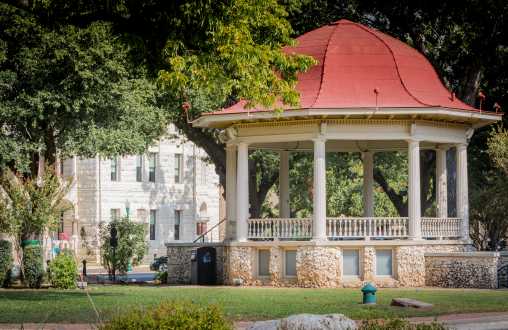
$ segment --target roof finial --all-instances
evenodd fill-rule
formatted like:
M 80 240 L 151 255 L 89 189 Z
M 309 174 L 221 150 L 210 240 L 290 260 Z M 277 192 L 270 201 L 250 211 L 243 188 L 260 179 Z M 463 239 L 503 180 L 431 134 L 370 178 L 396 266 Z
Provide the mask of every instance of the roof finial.
M 478 94 L 478 98 L 480 99 L 479 109 L 482 110 L 482 106 L 484 101 L 486 97 L 482 90 L 480 90 Z
M 499 103 L 495 102 L 493 106 L 494 109 L 496 113 L 501 112 L 501 107 Z

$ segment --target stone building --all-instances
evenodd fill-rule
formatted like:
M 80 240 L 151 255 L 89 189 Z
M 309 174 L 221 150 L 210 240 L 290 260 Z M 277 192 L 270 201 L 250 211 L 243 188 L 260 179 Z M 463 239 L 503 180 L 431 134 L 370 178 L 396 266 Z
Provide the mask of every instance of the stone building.
M 358 286 L 367 281 L 383 286 L 441 286 L 496 287 L 497 253 L 473 252 L 469 235 L 467 148 L 469 139 L 475 129 L 499 121 L 502 115 L 474 108 L 462 102 L 444 86 L 435 70 L 424 56 L 406 44 L 374 29 L 344 19 L 306 33 L 297 39 L 297 46 L 285 48 L 285 52 L 306 54 L 314 57 L 319 63 L 299 77 L 300 106 L 286 107 L 282 113 L 263 108 L 245 109 L 242 101 L 226 109 L 206 114 L 194 121 L 193 126 L 222 129 L 227 147 L 226 217 L 227 241 L 216 246 L 218 258 L 218 280 L 227 283 L 290 285 L 309 287 Z M 328 217 L 326 201 L 326 154 L 336 152 L 360 152 L 363 160 L 363 217 Z M 408 214 L 395 217 L 374 215 L 373 173 L 375 153 L 408 152 Z M 279 189 L 280 195 L 279 218 L 252 219 L 249 214 L 248 152 L 258 149 L 278 151 L 280 155 Z M 292 218 L 290 210 L 289 170 L 289 154 L 294 151 L 314 153 L 312 218 Z M 420 178 L 420 150 L 431 150 L 436 153 L 437 213 L 430 217 L 423 217 L 421 213 Z M 176 282 L 188 282 L 189 262 L 175 257 L 200 246 L 167 244 L 174 272 L 170 277 Z M 456 154 L 456 187 L 447 187 L 447 150 Z M 456 215 L 448 211 L 448 192 L 451 188 L 456 190 Z
M 168 130 L 168 136 L 151 146 L 145 154 L 105 159 L 99 157 L 84 159 L 76 157 L 64 160 L 58 166 L 63 177 L 72 178 L 73 184 L 68 196 L 74 207 L 63 215 L 59 231 L 50 235 L 46 241 L 47 245 L 63 245 L 73 249 L 81 256 L 90 256 L 91 261 L 97 258 L 99 224 L 117 217 L 129 216 L 135 221 L 145 224 L 149 246 L 147 259 L 151 259 L 155 255 L 165 255 L 165 242 L 192 242 L 202 234 L 206 233 L 205 240 L 219 240 L 219 227 L 212 228 L 219 222 L 219 181 L 213 165 L 207 158 L 206 153 L 178 134 L 174 127 L 170 126 Z

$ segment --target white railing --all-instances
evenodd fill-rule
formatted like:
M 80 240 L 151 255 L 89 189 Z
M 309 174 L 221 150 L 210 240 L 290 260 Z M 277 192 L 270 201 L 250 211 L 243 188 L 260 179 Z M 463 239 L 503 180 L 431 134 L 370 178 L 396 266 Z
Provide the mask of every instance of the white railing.
M 459 238 L 461 235 L 461 226 L 462 220 L 459 218 L 439 218 L 421 217 L 422 238 L 432 238 L 436 239 L 447 238 Z
M 367 218 L 359 217 L 332 217 L 327 219 L 327 223 L 326 228 L 328 237 L 332 239 L 356 238 L 371 238 L 404 239 L 409 237 L 409 221 L 407 217 L 371 217 Z M 248 219 L 248 238 L 256 240 L 285 239 L 299 240 L 310 239 L 312 236 L 312 222 L 311 218 L 267 218 L 263 219 Z M 422 238 L 427 239 L 452 239 L 461 237 L 461 219 L 457 218 L 433 218 L 423 217 L 421 220 Z
M 331 238 L 365 238 L 369 237 L 378 238 L 406 238 L 408 235 L 408 217 L 371 217 L 367 218 L 359 217 L 336 217 L 334 218 L 327 218 L 327 236 Z
M 310 239 L 312 235 L 312 222 L 310 218 L 267 218 L 263 219 L 248 219 L 248 239 L 258 239 L 260 240 L 265 239 Z

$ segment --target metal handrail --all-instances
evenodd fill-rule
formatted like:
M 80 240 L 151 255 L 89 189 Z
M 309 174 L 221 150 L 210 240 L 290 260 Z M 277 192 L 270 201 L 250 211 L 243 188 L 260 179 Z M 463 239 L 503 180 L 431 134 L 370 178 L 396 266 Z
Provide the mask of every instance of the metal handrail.
M 203 242 L 206 235 L 221 224 L 226 221 L 226 218 L 223 219 L 209 229 L 204 233 L 197 237 L 193 242 L 194 243 L 196 243 L 201 240 Z

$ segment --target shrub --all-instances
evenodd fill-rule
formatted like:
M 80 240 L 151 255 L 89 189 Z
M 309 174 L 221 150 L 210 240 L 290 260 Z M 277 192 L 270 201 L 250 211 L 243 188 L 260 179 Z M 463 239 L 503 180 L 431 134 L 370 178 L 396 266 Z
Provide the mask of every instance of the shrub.
M 61 253 L 52 260 L 49 265 L 50 275 L 50 281 L 52 286 L 56 288 L 65 289 L 71 289 L 76 287 L 76 278 L 78 270 L 77 265 L 72 255 L 68 253 Z
M 4 286 L 8 286 L 10 281 L 10 273 L 12 266 L 12 244 L 8 241 L 4 240 L 0 240 L 0 287 Z
M 180 303 L 164 302 L 159 305 L 148 310 L 136 309 L 114 318 L 109 322 L 100 328 L 104 330 L 145 329 L 143 330 L 158 329 L 172 329 L 176 330 L 183 329 L 229 330 L 232 329 L 231 325 L 218 307 L 214 306 L 203 307 L 192 303 Z
M 405 320 L 395 319 L 391 320 L 385 321 L 372 320 L 363 322 L 359 329 L 362 330 L 445 330 L 446 328 L 442 325 L 438 323 L 434 322 L 429 324 L 413 324 Z
M 160 271 L 156 273 L 155 279 L 159 281 L 160 281 L 161 284 L 167 284 L 168 282 L 168 272 L 166 271 Z
M 124 274 L 128 271 L 130 262 L 134 267 L 142 260 L 147 249 L 147 244 L 145 241 L 145 228 L 143 224 L 133 222 L 127 217 L 116 219 L 107 224 L 102 224 L 100 228 L 101 250 L 102 263 L 107 270 L 109 275 L 112 275 L 114 270 L 117 273 Z M 110 244 L 111 227 L 115 227 L 117 231 L 117 246 L 114 252 Z
M 43 267 L 42 248 L 38 245 L 29 245 L 24 247 L 23 252 L 23 278 L 25 285 L 31 288 L 40 288 L 43 280 L 44 271 Z

